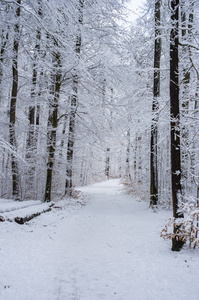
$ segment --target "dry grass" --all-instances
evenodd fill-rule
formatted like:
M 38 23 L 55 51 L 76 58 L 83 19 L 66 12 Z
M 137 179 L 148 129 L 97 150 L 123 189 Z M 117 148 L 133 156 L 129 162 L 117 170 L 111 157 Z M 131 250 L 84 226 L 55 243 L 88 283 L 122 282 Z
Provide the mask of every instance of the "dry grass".
M 144 189 L 143 185 L 134 183 L 133 181 L 126 177 L 122 178 L 122 183 L 124 187 L 124 192 L 129 195 L 132 195 L 139 198 L 144 201 L 148 199 L 149 199 L 148 193 L 146 189 Z

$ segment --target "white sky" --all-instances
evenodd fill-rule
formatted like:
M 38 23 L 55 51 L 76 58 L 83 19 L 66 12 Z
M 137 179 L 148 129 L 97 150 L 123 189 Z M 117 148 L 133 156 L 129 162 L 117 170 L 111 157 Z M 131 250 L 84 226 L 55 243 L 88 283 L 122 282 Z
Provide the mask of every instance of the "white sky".
M 130 10 L 130 14 L 129 19 L 132 21 L 137 20 L 135 19 L 139 17 L 141 12 L 140 13 L 140 8 L 144 6 L 145 0 L 130 0 L 132 1 L 127 4 L 127 8 Z

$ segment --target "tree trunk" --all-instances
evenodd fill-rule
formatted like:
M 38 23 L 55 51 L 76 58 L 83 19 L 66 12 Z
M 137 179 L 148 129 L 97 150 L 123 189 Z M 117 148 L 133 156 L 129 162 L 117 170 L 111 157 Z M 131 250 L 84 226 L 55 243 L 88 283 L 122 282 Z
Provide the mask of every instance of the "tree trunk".
M 18 0 L 17 3 L 18 5 L 16 11 L 16 19 L 15 29 L 14 27 L 15 32 L 13 50 L 12 71 L 13 78 L 12 87 L 11 99 L 10 108 L 10 123 L 9 127 L 10 137 L 10 143 L 15 151 L 17 151 L 17 146 L 15 133 L 16 111 L 17 98 L 18 90 L 18 53 L 20 34 L 19 22 L 18 20 L 20 16 L 20 10 L 21 0 Z M 14 199 L 19 200 L 20 198 L 20 181 L 19 170 L 18 161 L 16 155 L 12 153 L 11 156 L 12 179 L 12 194 Z
M 35 125 L 39 125 L 39 108 L 37 104 L 35 102 L 35 98 L 38 93 L 36 91 L 36 87 L 38 78 L 38 73 L 37 69 L 38 67 L 38 63 L 37 61 L 40 54 L 40 47 L 41 35 L 41 31 L 38 27 L 36 37 L 37 42 L 35 46 L 34 53 L 33 71 L 32 75 L 32 79 L 31 98 L 31 102 L 32 102 L 29 108 L 29 120 L 30 126 L 28 134 L 27 142 L 27 146 L 32 148 L 34 149 L 36 144 L 35 135 Z M 38 16 L 41 17 L 42 15 L 42 11 L 41 4 L 40 0 L 38 0 L 38 6 L 39 4 L 38 12 Z
M 65 138 L 67 123 L 67 118 L 68 118 L 67 114 L 65 114 L 64 119 L 63 127 L 62 132 L 62 138 L 60 146 L 59 159 L 61 161 L 63 154 L 63 150 L 64 146 Z
M 1 38 L 0 55 L 0 107 L 2 103 L 2 87 L 1 87 L 3 76 L 3 68 L 4 58 L 6 47 L 8 40 L 8 31 L 5 35 L 4 29 L 2 29 L 1 34 Z M 9 28 L 8 29 L 9 31 Z
M 110 149 L 111 148 L 107 147 L 106 152 L 106 164 L 105 171 L 105 175 L 108 180 L 110 179 Z
M 77 106 L 78 88 L 78 77 L 77 72 L 78 71 L 74 70 L 73 81 L 72 80 L 73 90 L 73 94 L 71 97 L 71 109 L 69 121 L 69 133 L 68 137 L 67 154 L 67 165 L 66 174 L 65 191 L 65 195 L 72 196 L 73 176 L 73 156 L 74 152 L 75 132 L 75 119 Z M 81 49 L 81 31 L 79 27 L 78 32 L 76 39 L 76 46 L 75 50 L 77 57 L 78 60 L 80 55 Z M 81 26 L 83 22 L 83 10 L 84 0 L 79 0 L 79 26 Z
M 37 86 L 38 76 L 38 63 L 37 59 L 38 59 L 40 53 L 40 49 L 41 31 L 39 28 L 37 31 L 36 37 L 37 43 L 36 43 L 34 51 L 35 51 L 34 56 L 32 79 L 31 98 L 31 104 L 29 107 L 29 125 L 27 137 L 26 150 L 26 159 L 29 165 L 28 170 L 28 175 L 26 179 L 26 190 L 28 190 L 28 193 L 35 193 L 35 176 L 36 154 L 37 146 L 38 132 L 39 118 L 40 106 L 35 102 L 37 102 L 37 98 L 35 97 L 39 95 L 39 94 L 36 90 Z M 39 7 L 38 12 L 38 16 L 40 17 L 42 16 L 41 5 L 40 1 L 38 0 Z M 32 199 L 32 194 L 31 197 Z
M 190 168 L 191 162 L 189 158 L 190 142 L 189 138 L 190 134 L 189 133 L 189 129 L 187 123 L 187 119 L 189 116 L 189 102 L 190 82 L 190 67 L 186 66 L 183 70 L 182 91 L 182 116 L 183 120 L 182 133 L 182 138 L 181 142 L 182 146 L 182 193 L 184 196 L 185 191 L 189 193 L 192 191 L 187 189 L 192 187 L 189 186 L 190 180 Z M 182 1 L 181 6 L 182 35 L 182 39 L 186 44 L 192 42 L 192 36 L 191 31 L 192 33 L 193 15 L 193 3 L 192 6 L 192 11 L 189 15 L 188 22 L 187 22 L 186 11 L 185 1 Z M 191 60 L 191 50 L 189 46 L 183 46 L 182 51 L 183 59 L 188 66 Z M 188 23 L 188 31 L 187 28 L 187 24 Z
M 68 137 L 67 154 L 67 166 L 66 175 L 65 190 L 65 194 L 69 195 L 67 196 L 72 196 L 73 176 L 73 158 L 74 150 L 75 130 L 75 121 L 77 102 L 78 80 L 78 77 L 75 75 L 73 78 L 73 90 L 74 94 L 72 95 L 71 104 L 71 110 L 69 122 L 69 133 Z
M 130 162 L 130 150 L 131 144 L 130 142 L 131 138 L 130 133 L 130 129 L 128 129 L 127 134 L 127 142 L 126 157 L 126 175 L 129 181 L 130 180 L 131 182 L 131 177 Z
M 171 0 L 171 17 L 172 27 L 170 35 L 170 115 L 171 121 L 170 125 L 171 137 L 171 180 L 172 192 L 173 214 L 173 218 L 179 218 L 184 216 L 178 212 L 179 206 L 179 202 L 181 194 L 181 168 L 180 145 L 180 126 L 179 103 L 179 57 L 178 53 L 179 35 L 179 0 Z M 179 251 L 182 247 L 184 243 L 175 236 L 172 239 L 172 251 Z M 174 235 L 180 230 L 179 226 L 174 225 Z
M 138 144 L 138 136 L 136 132 L 136 136 L 134 142 L 134 157 L 133 162 L 134 178 L 134 182 L 138 183 L 137 182 L 137 160 Z
M 49 142 L 48 151 L 47 174 L 46 179 L 46 184 L 45 191 L 44 202 L 50 202 L 51 200 L 52 182 L 52 178 L 54 162 L 54 158 L 56 147 L 57 125 L 58 127 L 58 102 L 60 93 L 61 83 L 61 64 L 60 53 L 58 53 L 54 56 L 56 56 L 56 73 L 54 87 L 54 97 L 52 107 L 53 109 L 52 114 L 50 110 L 49 117 L 49 124 L 51 127 L 49 134 L 49 139 L 48 144 Z
M 161 4 L 161 0 L 155 0 L 155 36 L 154 59 L 154 74 L 153 97 L 152 110 L 153 116 L 151 128 L 151 145 L 150 168 L 150 206 L 156 206 L 158 202 L 158 177 L 157 156 L 157 143 L 158 127 L 157 129 L 158 117 L 159 101 L 158 99 L 160 95 L 160 71 L 161 49 L 160 25 L 161 17 L 160 12 Z

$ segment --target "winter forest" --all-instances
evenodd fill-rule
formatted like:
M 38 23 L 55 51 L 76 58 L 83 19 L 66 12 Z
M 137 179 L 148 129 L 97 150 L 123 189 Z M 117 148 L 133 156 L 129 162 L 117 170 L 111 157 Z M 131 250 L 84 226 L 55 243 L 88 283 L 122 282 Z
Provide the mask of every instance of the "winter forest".
M 0 197 L 4 204 L 9 199 L 18 203 L 25 203 L 31 200 L 45 204 L 67 198 L 74 199 L 78 197 L 78 188 L 101 182 L 119 178 L 131 196 L 135 195 L 146 201 L 152 217 L 165 209 L 168 213 L 168 221 L 162 221 L 161 237 L 170 240 L 170 250 L 179 251 L 186 245 L 194 250 L 199 244 L 198 234 L 199 226 L 199 50 L 199 0 L 146 0 L 140 7 L 136 18 L 131 21 L 130 0 L 0 0 L 0 175 Z M 90 299 L 88 298 L 69 298 L 73 299 Z M 146 300 L 150 298 L 135 298 Z

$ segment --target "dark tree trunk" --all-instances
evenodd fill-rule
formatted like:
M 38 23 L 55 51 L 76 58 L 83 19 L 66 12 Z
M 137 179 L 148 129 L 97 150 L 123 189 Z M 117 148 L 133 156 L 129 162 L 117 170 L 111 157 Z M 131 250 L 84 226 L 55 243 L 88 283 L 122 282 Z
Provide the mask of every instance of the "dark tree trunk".
M 131 181 L 131 177 L 130 162 L 130 154 L 131 140 L 130 129 L 128 129 L 127 134 L 127 142 L 126 157 L 126 174 L 127 178 Z
M 134 177 L 134 181 L 137 182 L 137 157 L 138 153 L 137 155 L 138 151 L 138 138 L 137 133 L 135 138 L 134 145 L 134 159 L 133 163 Z
M 67 112 L 64 116 L 64 120 L 62 132 L 62 138 L 60 146 L 59 160 L 61 161 L 63 154 L 63 149 L 65 141 L 65 137 L 67 124 L 67 117 L 68 119 Z
M 105 171 L 105 175 L 108 180 L 110 179 L 110 149 L 111 148 L 107 147 L 106 152 L 106 164 Z
M 171 136 L 171 178 L 172 192 L 173 214 L 173 218 L 179 218 L 184 216 L 178 212 L 179 206 L 179 199 L 181 195 L 181 168 L 180 145 L 180 126 L 179 103 L 179 57 L 178 53 L 179 37 L 179 0 L 171 0 L 171 17 L 172 27 L 170 35 L 170 114 L 171 122 L 170 126 Z M 184 242 L 180 240 L 175 236 L 176 232 L 180 230 L 179 226 L 174 225 L 174 236 L 172 240 L 172 251 L 179 251 L 182 247 Z
M 75 121 L 77 105 L 78 89 L 78 75 L 76 70 L 74 70 L 73 81 L 72 83 L 73 87 L 73 94 L 71 97 L 71 110 L 69 120 L 69 133 L 68 137 L 67 154 L 67 163 L 66 174 L 65 191 L 65 195 L 72 196 L 73 178 L 73 157 L 74 153 L 75 131 Z M 77 57 L 78 60 L 80 55 L 81 49 L 81 31 L 79 27 L 78 33 L 76 39 L 76 46 L 75 50 Z M 83 22 L 83 10 L 84 0 L 79 0 L 79 26 L 81 26 Z
M 161 49 L 160 25 L 161 17 L 160 12 L 161 4 L 161 0 L 155 0 L 155 36 L 154 59 L 154 76 L 153 93 L 153 97 L 152 110 L 153 116 L 151 128 L 151 145 L 150 168 L 150 206 L 156 206 L 158 202 L 158 177 L 157 156 L 157 143 L 158 127 L 157 129 L 158 121 L 158 117 L 159 101 L 158 99 L 160 95 L 160 71 Z
M 10 143 L 16 152 L 17 146 L 15 132 L 16 110 L 17 99 L 18 89 L 18 53 L 20 34 L 19 21 L 21 0 L 18 0 L 17 3 L 19 5 L 16 10 L 16 18 L 17 18 L 15 26 L 15 32 L 13 50 L 12 71 L 13 80 L 12 85 L 11 101 L 10 106 L 10 123 L 9 127 L 10 137 Z M 16 155 L 12 153 L 11 156 L 12 179 L 12 192 L 13 198 L 17 199 L 18 201 L 20 198 L 20 183 L 19 170 L 18 161 Z
M 75 120 L 77 101 L 77 90 L 78 81 L 77 76 L 75 76 L 76 78 L 77 79 L 73 78 L 73 90 L 74 94 L 72 95 L 71 104 L 71 110 L 69 122 L 69 133 L 68 137 L 67 154 L 67 164 L 66 175 L 65 190 L 65 194 L 69 195 L 67 196 L 72 196 L 72 190 L 73 182 L 72 184 L 73 168 L 73 160 L 74 148 L 75 128 Z
M 62 77 L 61 68 L 61 62 L 60 53 L 56 53 L 56 73 L 54 87 L 54 95 L 52 107 L 53 111 L 50 110 L 49 117 L 49 124 L 50 128 L 49 137 L 48 144 L 49 142 L 48 151 L 47 174 L 46 178 L 46 182 L 45 193 L 44 202 L 50 202 L 51 200 L 52 182 L 52 178 L 54 162 L 54 158 L 56 147 L 57 125 L 58 127 L 58 102 L 60 93 L 61 83 L 61 75 Z

